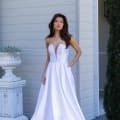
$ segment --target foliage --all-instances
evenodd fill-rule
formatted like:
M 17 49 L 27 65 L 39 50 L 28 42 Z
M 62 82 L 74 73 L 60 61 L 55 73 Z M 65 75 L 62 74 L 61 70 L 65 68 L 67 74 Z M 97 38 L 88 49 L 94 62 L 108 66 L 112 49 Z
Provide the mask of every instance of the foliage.
M 110 27 L 110 34 L 108 42 L 107 51 L 108 58 L 107 65 L 106 78 L 107 76 L 107 82 L 104 89 L 105 93 L 104 94 L 104 107 L 108 120 L 120 120 L 120 0 L 107 0 L 107 7 L 108 15 L 107 19 Z
M 8 46 L 6 47 L 0 48 L 0 52 L 20 52 L 22 51 L 18 48 L 12 46 Z

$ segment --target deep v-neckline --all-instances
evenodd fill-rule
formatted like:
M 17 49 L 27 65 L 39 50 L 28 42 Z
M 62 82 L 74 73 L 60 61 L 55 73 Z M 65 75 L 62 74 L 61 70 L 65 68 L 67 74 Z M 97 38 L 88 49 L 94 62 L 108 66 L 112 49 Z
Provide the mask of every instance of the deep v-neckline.
M 65 47 L 65 44 L 64 43 L 60 43 L 55 47 L 56 46 L 52 43 L 50 43 L 49 46 L 52 45 L 54 50 L 55 55 L 57 56 L 57 52 L 60 45 L 64 45 Z

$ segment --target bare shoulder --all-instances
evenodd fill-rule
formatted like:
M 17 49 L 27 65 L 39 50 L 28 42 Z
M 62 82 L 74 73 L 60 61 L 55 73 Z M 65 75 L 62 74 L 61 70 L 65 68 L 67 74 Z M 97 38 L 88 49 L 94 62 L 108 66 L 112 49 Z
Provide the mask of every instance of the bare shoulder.
M 45 37 L 45 43 L 48 48 L 49 43 L 51 42 L 51 38 L 47 37 L 46 39 Z
M 71 37 L 70 41 L 70 45 L 74 47 L 74 46 L 78 46 L 78 44 L 75 39 L 74 37 Z
M 79 51 L 81 51 L 81 49 L 79 45 L 75 39 L 74 37 L 71 37 L 70 41 L 70 45 L 78 52 Z

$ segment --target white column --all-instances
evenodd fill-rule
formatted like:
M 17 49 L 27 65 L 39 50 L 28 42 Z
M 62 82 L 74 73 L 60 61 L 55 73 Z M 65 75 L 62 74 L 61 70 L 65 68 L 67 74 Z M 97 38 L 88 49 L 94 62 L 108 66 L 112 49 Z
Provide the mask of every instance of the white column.
M 79 99 L 81 107 L 84 113 L 87 120 L 90 120 L 94 118 L 98 115 L 99 111 L 99 77 L 98 64 L 99 66 L 98 57 L 98 47 L 99 49 L 98 42 L 98 5 L 97 0 L 96 1 L 92 0 L 79 0 L 78 3 L 78 29 L 79 33 L 78 34 L 79 40 L 79 44 L 82 50 L 82 56 L 80 57 L 79 64 Z
M 93 0 L 93 16 L 94 14 L 93 18 L 94 16 L 93 23 L 93 28 L 94 26 L 93 30 L 94 42 L 94 102 L 95 100 L 94 104 L 95 102 L 94 106 L 95 116 L 99 116 L 100 115 L 99 110 L 99 35 L 98 37 L 99 30 L 98 25 L 99 27 L 98 20 L 98 15 L 99 17 L 98 12 L 98 0 Z

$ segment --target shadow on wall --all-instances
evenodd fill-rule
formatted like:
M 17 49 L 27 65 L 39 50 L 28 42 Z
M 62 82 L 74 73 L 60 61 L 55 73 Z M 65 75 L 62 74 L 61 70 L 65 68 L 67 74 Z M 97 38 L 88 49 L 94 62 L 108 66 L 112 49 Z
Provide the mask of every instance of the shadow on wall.
M 4 75 L 4 71 L 0 66 L 0 78 Z

